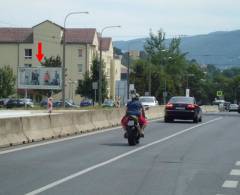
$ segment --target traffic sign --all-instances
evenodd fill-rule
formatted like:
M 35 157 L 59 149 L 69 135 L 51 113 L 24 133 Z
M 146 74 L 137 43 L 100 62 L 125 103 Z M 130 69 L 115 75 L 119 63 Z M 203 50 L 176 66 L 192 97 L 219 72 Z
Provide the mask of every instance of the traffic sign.
M 99 89 L 98 88 L 98 83 L 97 82 L 93 82 L 92 84 L 92 88 L 95 90 Z
M 223 91 L 217 91 L 217 95 L 218 97 L 222 97 L 223 95 Z

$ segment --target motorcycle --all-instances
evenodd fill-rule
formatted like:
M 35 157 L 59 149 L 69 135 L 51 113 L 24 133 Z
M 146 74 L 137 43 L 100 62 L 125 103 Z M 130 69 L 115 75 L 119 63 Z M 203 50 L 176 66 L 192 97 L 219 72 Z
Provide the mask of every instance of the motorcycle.
M 128 144 L 131 146 L 135 146 L 133 145 L 139 144 L 140 134 L 139 135 L 139 130 L 140 126 L 138 121 L 138 117 L 131 115 L 129 116 L 128 117 L 128 121 L 126 127 L 126 137 L 128 140 Z

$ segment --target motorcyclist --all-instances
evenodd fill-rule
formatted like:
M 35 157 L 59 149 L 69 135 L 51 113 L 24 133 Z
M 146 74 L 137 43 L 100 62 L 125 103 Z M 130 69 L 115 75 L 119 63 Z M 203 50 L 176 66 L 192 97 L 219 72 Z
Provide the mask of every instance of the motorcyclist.
M 140 136 L 143 137 L 144 137 L 144 128 L 146 127 L 147 123 L 145 115 L 144 108 L 142 104 L 139 100 L 139 94 L 137 93 L 133 94 L 132 95 L 132 99 L 127 105 L 126 113 L 122 120 L 122 125 L 124 129 L 125 130 L 126 130 L 126 126 L 128 121 L 128 116 L 133 115 L 138 117 L 138 120 L 140 127 L 138 128 Z M 124 137 L 126 137 L 126 133 L 125 131 Z

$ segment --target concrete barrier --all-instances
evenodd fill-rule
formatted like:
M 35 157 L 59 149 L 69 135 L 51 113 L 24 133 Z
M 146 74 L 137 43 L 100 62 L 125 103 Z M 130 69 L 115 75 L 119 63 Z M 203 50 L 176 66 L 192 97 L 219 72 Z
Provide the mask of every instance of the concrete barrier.
M 50 117 L 50 122 L 51 128 L 54 134 L 53 136 L 57 136 L 58 137 L 75 134 L 77 131 L 77 129 L 74 123 L 73 119 L 74 113 L 70 112 L 69 113 L 57 114 L 51 114 Z
M 22 118 L 9 118 L 11 119 L 3 118 L 5 119 L 0 119 L 0 146 L 2 146 L 3 147 L 12 145 L 25 143 L 29 141 L 28 139 L 23 132 L 22 125 Z
M 26 117 L 22 117 L 22 129 L 27 138 L 32 141 L 37 141 L 51 138 L 55 136 L 55 135 L 51 127 L 50 116 L 48 115 L 44 116 L 36 116 Z
M 107 127 L 110 127 L 111 126 L 110 123 L 107 118 L 106 113 L 107 112 L 109 111 L 106 110 L 98 110 L 94 111 L 91 111 L 91 115 L 93 124 L 95 127 L 95 129 L 99 129 Z
M 82 112 L 72 111 L 61 113 L 42 116 L 21 117 L 17 118 L 10 118 L 0 119 L 0 146 L 6 146 L 40 140 L 69 135 L 86 132 L 98 129 L 110 127 L 120 125 L 121 119 L 125 114 L 125 108 L 121 108 L 117 109 L 110 109 L 90 111 Z M 151 107 L 146 111 L 146 115 L 148 119 L 152 119 L 159 118 L 164 116 L 164 106 L 157 106 L 155 107 Z M 217 106 L 202 106 L 203 112 L 218 112 Z
M 76 129 L 78 133 L 82 133 L 87 131 L 91 131 L 95 129 L 96 128 L 94 124 L 93 123 L 92 111 L 88 111 L 90 112 L 74 113 L 73 116 L 73 124 L 74 124 Z
M 216 105 L 208 106 L 204 105 L 202 106 L 201 107 L 203 112 L 219 112 L 218 106 Z
M 152 107 L 149 107 L 149 109 L 145 111 L 146 117 L 149 119 L 153 119 L 163 117 L 164 113 L 164 106 L 156 106 Z
M 124 114 L 122 113 L 126 112 L 124 110 L 126 109 L 108 109 L 110 110 L 106 110 L 105 113 L 108 121 L 111 127 L 112 126 L 116 126 L 121 124 L 121 120 Z

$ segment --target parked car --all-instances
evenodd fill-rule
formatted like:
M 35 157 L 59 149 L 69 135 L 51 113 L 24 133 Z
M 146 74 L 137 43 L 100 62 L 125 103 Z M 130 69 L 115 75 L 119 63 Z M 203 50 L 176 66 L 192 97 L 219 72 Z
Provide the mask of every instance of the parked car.
M 48 99 L 42 99 L 40 102 L 40 106 L 45 107 L 47 107 Z
M 229 110 L 228 108 L 229 112 L 234 111 L 236 111 L 237 112 L 239 108 L 240 107 L 236 104 L 230 104 L 229 106 Z
M 34 107 L 34 103 L 33 103 L 32 99 L 28 98 L 22 98 L 24 99 L 19 99 L 24 102 L 24 105 L 25 103 L 27 107 L 29 107 L 33 108 Z
M 9 101 L 9 98 L 3 98 L 1 99 L 0 100 L 0 107 L 5 107 L 7 102 Z
M 74 103 L 67 100 L 65 100 L 65 107 L 68 108 L 79 108 L 79 106 L 75 104 Z M 55 100 L 57 101 L 53 101 L 53 107 L 58 108 L 62 107 L 62 101 L 60 100 Z
M 202 110 L 200 106 L 196 104 L 195 98 L 191 97 L 179 96 L 175 96 L 170 99 L 165 108 L 165 114 L 164 118 L 165 122 L 171 122 L 175 120 L 173 119 L 192 120 L 196 123 L 202 121 Z
M 5 107 L 6 105 L 6 108 L 23 107 L 25 107 L 25 102 L 19 99 L 11 99 L 6 103 Z
M 87 106 L 93 106 L 93 101 L 90 99 L 86 99 L 88 98 L 84 99 L 80 102 L 80 106 L 82 107 Z
M 114 100 L 110 99 L 105 99 L 102 105 L 102 107 L 115 107 L 115 103 Z
M 144 107 L 148 107 L 157 106 L 158 104 L 158 102 L 154 96 L 140 96 L 139 100 L 142 104 Z

